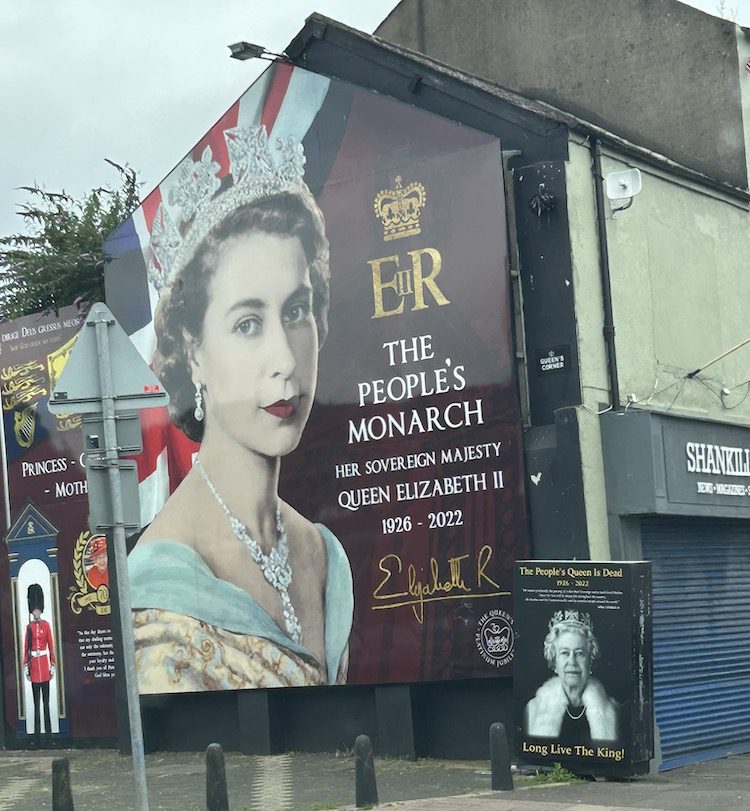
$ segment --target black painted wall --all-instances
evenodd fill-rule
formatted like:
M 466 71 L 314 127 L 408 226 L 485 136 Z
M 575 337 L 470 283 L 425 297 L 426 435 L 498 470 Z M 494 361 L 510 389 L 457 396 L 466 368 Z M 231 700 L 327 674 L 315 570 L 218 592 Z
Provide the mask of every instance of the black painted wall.
M 535 559 L 575 559 L 584 560 L 590 558 L 584 496 L 577 412 L 573 407 L 555 411 L 553 424 L 533 428 L 526 432 L 524 444 L 527 475 L 527 494 L 531 524 L 532 549 Z
M 393 746 L 382 746 L 382 730 L 389 725 L 393 728 L 413 726 L 413 755 L 424 757 L 481 759 L 489 757 L 489 725 L 500 720 L 511 733 L 513 725 L 512 682 L 509 678 L 498 678 L 409 685 L 411 719 L 407 719 L 403 712 L 379 719 L 376 709 L 376 691 L 387 688 L 348 686 L 324 688 L 297 688 L 148 697 L 143 700 L 145 751 L 202 751 L 212 742 L 219 742 L 226 751 L 242 751 L 251 753 L 291 751 L 330 752 L 351 750 L 357 735 L 367 733 L 379 755 L 404 755 Z M 271 734 L 268 749 L 251 745 L 261 739 L 263 714 L 257 706 L 266 701 L 270 709 L 267 719 Z M 253 729 L 243 722 L 243 703 L 247 698 Z
M 531 425 L 553 424 L 555 409 L 579 404 L 581 400 L 568 216 L 564 161 L 548 161 L 514 167 L 518 248 L 523 295 Z M 565 369 L 544 371 L 539 360 L 550 351 L 565 357 Z

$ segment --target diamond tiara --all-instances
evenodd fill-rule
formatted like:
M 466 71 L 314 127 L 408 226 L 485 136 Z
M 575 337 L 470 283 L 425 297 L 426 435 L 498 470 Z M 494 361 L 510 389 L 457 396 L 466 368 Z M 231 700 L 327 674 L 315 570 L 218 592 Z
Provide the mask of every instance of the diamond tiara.
M 593 632 L 593 624 L 590 614 L 569 609 L 555 611 L 549 623 L 550 632 L 556 626 L 561 625 L 570 625 L 588 629 L 589 631 Z
M 179 167 L 176 185 L 169 192 L 169 204 L 182 212 L 176 223 L 164 205 L 160 203 L 152 226 L 150 243 L 151 255 L 148 266 L 148 277 L 158 291 L 169 285 L 192 258 L 200 244 L 223 219 L 239 206 L 286 192 L 310 193 L 304 182 L 305 157 L 302 144 L 291 136 L 284 139 L 278 138 L 272 148 L 264 125 L 248 127 L 236 127 L 223 132 L 229 156 L 232 185 L 221 193 L 220 164 L 214 161 L 211 146 L 206 146 L 199 161 L 186 161 Z

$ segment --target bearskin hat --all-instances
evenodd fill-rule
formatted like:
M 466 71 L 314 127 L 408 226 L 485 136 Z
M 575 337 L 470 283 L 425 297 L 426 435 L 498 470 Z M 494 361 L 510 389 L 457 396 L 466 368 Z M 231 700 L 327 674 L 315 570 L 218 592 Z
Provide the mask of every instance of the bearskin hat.
M 27 596 L 29 614 L 33 612 L 36 608 L 43 612 L 44 610 L 44 592 L 39 584 L 33 583 L 28 587 Z

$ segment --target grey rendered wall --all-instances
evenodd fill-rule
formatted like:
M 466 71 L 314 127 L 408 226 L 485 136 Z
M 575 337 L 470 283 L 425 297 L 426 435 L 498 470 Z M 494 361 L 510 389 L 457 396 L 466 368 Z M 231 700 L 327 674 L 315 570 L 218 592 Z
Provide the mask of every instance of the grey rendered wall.
M 530 97 L 549 102 L 632 141 L 721 180 L 743 188 L 748 186 L 741 105 L 736 26 L 673 0 L 403 0 L 375 32 L 379 37 L 415 50 Z

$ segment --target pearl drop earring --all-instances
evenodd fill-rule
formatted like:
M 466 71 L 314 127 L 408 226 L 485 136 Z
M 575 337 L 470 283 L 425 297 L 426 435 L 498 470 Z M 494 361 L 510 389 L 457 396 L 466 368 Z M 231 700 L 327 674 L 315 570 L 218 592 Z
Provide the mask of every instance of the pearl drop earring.
M 195 403 L 194 416 L 195 420 L 199 422 L 203 421 L 205 414 L 203 407 L 203 399 L 202 384 L 199 382 L 195 382 L 195 392 L 194 399 Z

